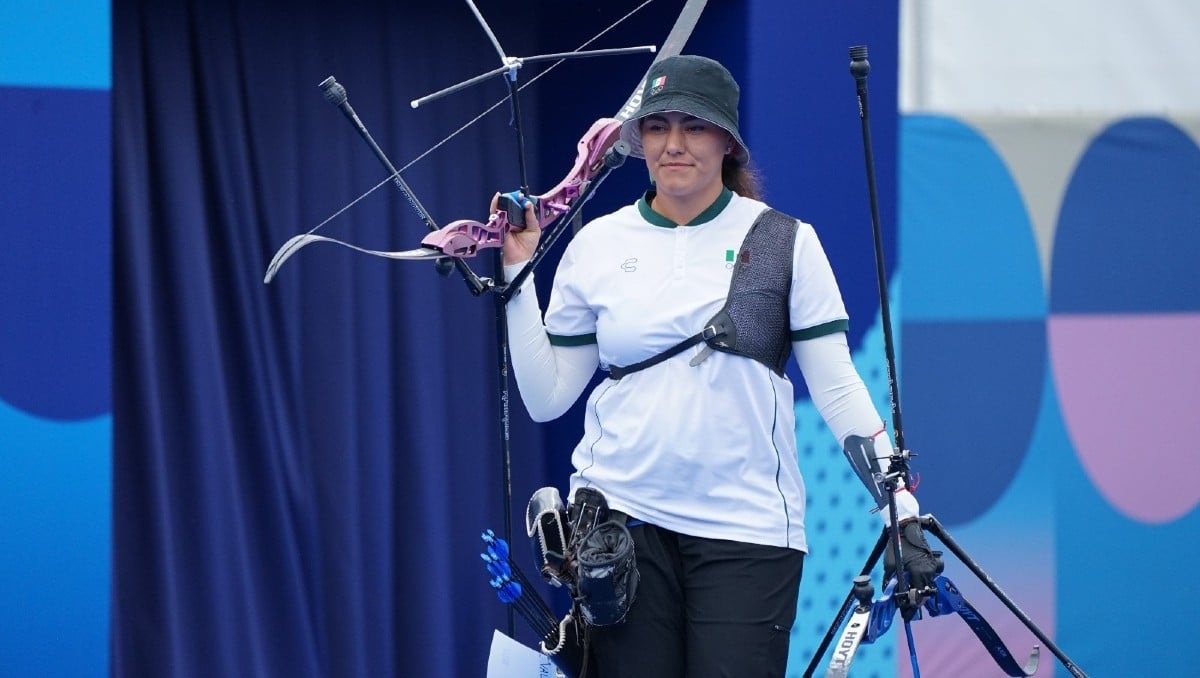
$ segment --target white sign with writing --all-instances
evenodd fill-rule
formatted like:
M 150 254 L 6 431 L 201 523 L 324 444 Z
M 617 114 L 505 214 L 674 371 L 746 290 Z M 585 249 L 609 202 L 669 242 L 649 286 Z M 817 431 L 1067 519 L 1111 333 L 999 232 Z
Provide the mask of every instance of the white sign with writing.
M 487 678 L 555 678 L 557 670 L 548 657 L 514 640 L 497 629 L 494 633 L 488 661 Z

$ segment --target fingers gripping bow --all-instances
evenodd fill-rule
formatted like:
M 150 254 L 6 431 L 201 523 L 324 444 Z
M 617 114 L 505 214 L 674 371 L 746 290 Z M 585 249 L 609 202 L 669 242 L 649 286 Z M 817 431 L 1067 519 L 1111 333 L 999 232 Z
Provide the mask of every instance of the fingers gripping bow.
M 534 202 L 538 225 L 544 229 L 566 214 L 580 198 L 586 199 L 588 186 L 605 166 L 605 156 L 619 139 L 620 122 L 610 118 L 604 118 L 595 122 L 577 143 L 577 158 L 571 170 L 552 190 L 527 198 Z M 455 221 L 425 237 L 421 243 L 423 248 L 441 252 L 440 256 L 473 257 L 480 249 L 502 247 L 509 228 L 526 226 L 520 205 L 512 207 L 522 196 L 516 192 L 503 196 L 499 207 L 492 213 L 487 222 L 468 220 Z

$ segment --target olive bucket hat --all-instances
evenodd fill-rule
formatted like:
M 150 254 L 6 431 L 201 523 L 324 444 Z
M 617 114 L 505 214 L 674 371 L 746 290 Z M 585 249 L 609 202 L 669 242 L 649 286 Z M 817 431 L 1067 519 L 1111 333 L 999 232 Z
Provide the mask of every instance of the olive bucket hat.
M 648 115 L 674 111 L 701 118 L 719 126 L 731 134 L 737 145 L 733 156 L 744 165 L 749 160 L 749 152 L 738 131 L 738 116 L 739 86 L 726 68 L 713 59 L 692 55 L 678 55 L 661 60 L 650 67 L 643 85 L 642 96 L 639 106 L 621 128 L 621 139 L 629 144 L 633 157 L 644 158 L 640 121 Z

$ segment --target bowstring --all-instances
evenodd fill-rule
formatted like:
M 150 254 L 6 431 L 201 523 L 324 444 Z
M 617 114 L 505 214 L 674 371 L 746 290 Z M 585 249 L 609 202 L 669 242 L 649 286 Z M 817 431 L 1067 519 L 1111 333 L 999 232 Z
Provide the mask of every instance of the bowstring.
M 511 95 L 506 95 L 495 103 L 423 152 L 415 158 L 341 208 L 307 232 L 306 235 L 311 235 L 386 184 L 392 181 L 397 177 L 486 116 L 511 98 Z M 655 0 L 645 0 L 611 24 L 575 48 L 572 52 L 581 51 L 614 29 Z M 550 72 L 567 59 L 559 59 L 520 86 L 517 91 L 522 91 Z

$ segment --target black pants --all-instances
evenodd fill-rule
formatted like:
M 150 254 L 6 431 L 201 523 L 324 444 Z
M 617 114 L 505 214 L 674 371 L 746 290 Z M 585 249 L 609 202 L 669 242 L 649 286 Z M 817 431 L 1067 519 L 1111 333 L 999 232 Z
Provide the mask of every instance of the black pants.
M 600 678 L 710 678 L 725 677 L 748 678 L 784 677 L 786 669 L 791 625 L 794 621 L 804 553 L 792 549 L 686 536 L 643 523 L 630 528 L 641 578 L 635 602 L 625 620 L 619 625 L 592 629 L 592 650 Z

